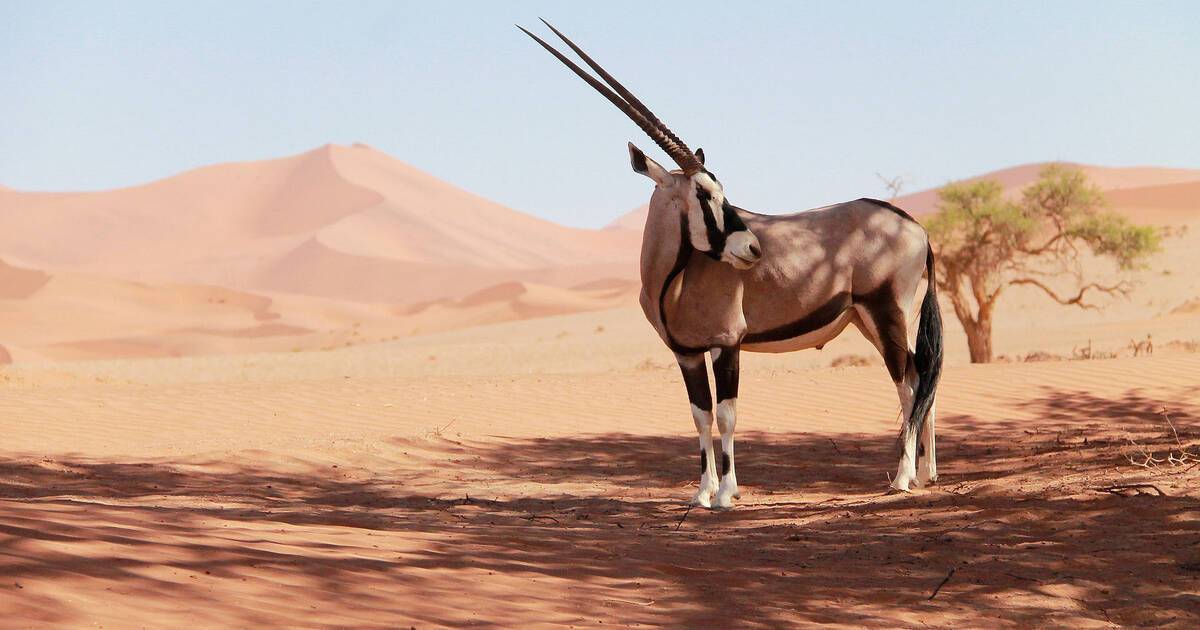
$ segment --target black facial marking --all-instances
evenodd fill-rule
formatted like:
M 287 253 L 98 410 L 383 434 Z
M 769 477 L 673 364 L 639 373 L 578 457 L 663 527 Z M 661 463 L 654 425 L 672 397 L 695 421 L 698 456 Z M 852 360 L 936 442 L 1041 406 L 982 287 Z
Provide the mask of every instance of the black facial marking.
M 728 454 L 722 453 L 722 466 L 721 475 L 722 477 L 728 474 L 730 469 L 731 463 L 730 458 Z
M 717 359 L 712 362 L 718 402 L 736 398 L 738 394 L 740 358 L 740 352 L 737 347 L 723 348 Z
M 706 451 L 703 449 L 701 449 L 700 454 L 700 469 L 702 475 L 707 471 L 707 460 Z
M 726 200 L 724 200 L 722 209 L 724 218 L 726 232 L 730 233 L 747 230 L 746 226 L 736 211 L 736 208 Z
M 706 368 L 701 355 L 697 365 L 689 367 L 682 362 L 679 363 L 689 398 L 691 404 L 705 411 L 711 411 L 713 404 Z
M 726 235 L 717 226 L 712 205 L 712 195 L 705 189 L 697 183 L 696 192 L 702 211 L 702 215 L 705 226 L 709 249 L 706 253 L 711 258 L 719 260 L 725 245 Z

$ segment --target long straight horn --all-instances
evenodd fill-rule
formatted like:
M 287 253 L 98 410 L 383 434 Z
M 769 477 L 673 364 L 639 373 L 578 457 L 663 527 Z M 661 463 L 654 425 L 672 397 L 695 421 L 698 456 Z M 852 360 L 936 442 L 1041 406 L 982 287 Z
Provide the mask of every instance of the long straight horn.
M 612 87 L 612 89 L 637 110 L 649 121 L 661 130 L 665 136 L 681 149 L 684 154 L 692 157 L 692 152 L 683 141 L 676 136 L 649 108 L 571 40 L 551 24 L 543 18 L 538 18 L 582 59 L 593 70 Z M 694 155 L 690 161 L 696 161 Z
M 648 116 L 640 110 L 650 111 L 637 100 L 633 99 L 641 108 L 636 107 L 585 71 L 564 55 L 537 36 L 517 24 L 519 29 L 533 39 L 581 78 L 604 96 L 633 121 L 690 176 L 703 170 L 703 166 L 696 158 L 683 142 L 674 137 L 651 112 Z M 583 57 L 594 68 L 599 68 L 571 43 L 566 42 Z M 628 91 L 621 87 L 621 91 L 628 95 Z M 598 70 L 605 77 L 606 72 Z

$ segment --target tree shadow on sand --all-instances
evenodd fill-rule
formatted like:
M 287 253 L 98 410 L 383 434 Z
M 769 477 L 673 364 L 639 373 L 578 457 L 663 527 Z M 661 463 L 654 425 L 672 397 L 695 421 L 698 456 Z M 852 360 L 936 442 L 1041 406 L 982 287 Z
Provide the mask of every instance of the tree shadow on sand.
M 1128 464 L 1126 435 L 1148 445 L 1168 444 L 1156 401 L 1133 394 L 1110 401 L 1079 392 L 1048 390 L 1021 406 L 1037 422 L 953 416 L 939 420 L 941 486 L 906 496 L 882 495 L 895 456 L 891 437 L 847 434 L 746 434 L 737 444 L 744 499 L 732 512 L 688 511 L 682 503 L 697 475 L 694 436 L 587 435 L 575 438 L 439 443 L 447 456 L 436 465 L 464 480 L 449 490 L 426 494 L 412 489 L 423 473 L 417 466 L 389 471 L 272 470 L 250 466 L 0 459 L 0 574 L 14 584 L 41 578 L 97 578 L 137 593 L 183 599 L 213 610 L 209 621 L 240 624 L 279 622 L 263 610 L 235 608 L 199 586 L 161 577 L 153 566 L 230 580 L 272 570 L 307 582 L 304 596 L 327 606 L 372 610 L 421 623 L 454 624 L 453 613 L 399 611 L 387 593 L 425 587 L 430 575 L 457 571 L 567 580 L 591 595 L 532 587 L 519 595 L 584 621 L 617 620 L 626 623 L 771 627 L 799 621 L 881 626 L 935 625 L 1168 624 L 1193 627 L 1200 619 L 1200 539 L 1195 486 L 1200 470 L 1148 471 Z M 367 530 L 386 548 L 391 535 L 421 535 L 420 548 L 375 557 L 327 535 L 333 528 Z M 295 528 L 287 547 L 222 535 L 221 527 Z M 26 594 L 16 605 L 38 607 L 44 621 L 70 621 L 54 596 Z M 1152 483 L 1166 494 L 1105 493 L 1097 489 L 1131 480 Z M 1195 411 L 1184 407 L 1173 415 L 1181 434 L 1195 435 Z

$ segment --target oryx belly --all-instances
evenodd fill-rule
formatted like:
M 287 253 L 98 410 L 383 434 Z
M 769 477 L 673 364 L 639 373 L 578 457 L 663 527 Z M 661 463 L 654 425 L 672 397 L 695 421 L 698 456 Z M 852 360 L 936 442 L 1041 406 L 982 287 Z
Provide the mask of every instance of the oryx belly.
M 741 347 L 745 351 L 767 353 L 780 353 L 808 349 L 822 346 L 837 337 L 853 319 L 854 313 L 853 309 L 848 309 L 835 316 L 832 320 L 816 328 L 805 331 L 796 330 L 796 336 L 777 340 L 753 342 L 744 341 Z

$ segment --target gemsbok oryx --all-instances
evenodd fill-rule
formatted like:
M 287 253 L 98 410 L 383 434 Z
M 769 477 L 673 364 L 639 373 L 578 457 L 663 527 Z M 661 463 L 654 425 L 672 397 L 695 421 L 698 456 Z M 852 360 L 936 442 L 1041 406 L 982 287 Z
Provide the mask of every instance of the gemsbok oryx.
M 783 352 L 824 346 L 852 323 L 879 351 L 899 394 L 902 413 L 899 467 L 890 485 L 897 492 L 936 481 L 934 398 L 942 363 L 942 328 L 934 278 L 934 258 L 925 230 L 906 212 L 886 202 L 865 198 L 788 215 L 759 215 L 730 204 L 718 179 L 705 168 L 702 149 L 693 153 L 646 106 L 557 29 L 542 21 L 606 83 L 598 80 L 536 35 L 520 28 L 626 114 L 680 167 L 668 171 L 630 143 L 628 148 L 633 170 L 655 181 L 641 247 L 641 305 L 649 322 L 676 356 L 684 380 L 700 442 L 701 477 L 692 504 L 727 509 L 739 495 L 734 458 L 734 439 L 740 351 Z M 716 391 L 716 422 L 722 439 L 719 477 L 712 439 L 713 406 L 704 353 L 711 354 Z M 908 337 L 923 276 L 927 280 L 913 350 Z

